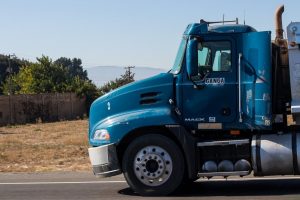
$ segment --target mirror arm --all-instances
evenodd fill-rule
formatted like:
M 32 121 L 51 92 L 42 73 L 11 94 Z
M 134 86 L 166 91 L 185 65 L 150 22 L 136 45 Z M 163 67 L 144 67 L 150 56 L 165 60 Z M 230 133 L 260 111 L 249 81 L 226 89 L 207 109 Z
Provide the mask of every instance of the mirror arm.
M 204 89 L 205 85 L 206 84 L 200 85 L 198 85 L 194 80 L 193 81 L 191 77 L 190 80 L 193 84 L 195 89 L 202 90 L 200 89 Z
M 193 77 L 189 77 L 189 79 L 193 84 L 195 89 L 200 89 L 198 90 L 203 89 L 204 89 L 205 85 L 205 79 L 208 77 L 209 73 L 204 74 L 206 75 L 201 76 L 200 81 L 200 82 L 204 83 L 200 85 L 195 82 L 192 78 Z

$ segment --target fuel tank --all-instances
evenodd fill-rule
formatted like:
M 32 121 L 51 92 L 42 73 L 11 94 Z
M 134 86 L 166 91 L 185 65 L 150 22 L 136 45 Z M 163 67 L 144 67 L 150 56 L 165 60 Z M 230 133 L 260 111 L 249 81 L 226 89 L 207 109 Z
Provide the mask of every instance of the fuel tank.
M 253 136 L 251 145 L 252 159 L 252 164 L 254 175 L 258 176 L 277 175 L 298 175 L 300 166 L 300 133 L 290 133 L 286 134 L 279 134 L 261 135 L 257 135 Z

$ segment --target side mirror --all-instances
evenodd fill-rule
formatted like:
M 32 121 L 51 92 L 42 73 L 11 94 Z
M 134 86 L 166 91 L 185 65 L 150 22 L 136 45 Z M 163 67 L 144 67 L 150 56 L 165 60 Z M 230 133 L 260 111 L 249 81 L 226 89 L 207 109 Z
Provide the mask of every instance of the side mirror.
M 190 78 L 198 75 L 198 53 L 197 55 L 198 47 L 198 42 L 196 38 L 192 39 L 191 38 L 188 42 L 186 53 L 186 64 L 188 77 Z

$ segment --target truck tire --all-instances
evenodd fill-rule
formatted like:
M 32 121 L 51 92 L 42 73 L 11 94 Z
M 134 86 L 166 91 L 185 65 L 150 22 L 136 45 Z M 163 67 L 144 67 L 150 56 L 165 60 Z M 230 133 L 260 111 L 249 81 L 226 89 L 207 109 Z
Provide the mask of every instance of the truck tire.
M 126 181 L 133 190 L 143 196 L 156 196 L 167 195 L 173 192 L 181 185 L 184 174 L 184 160 L 183 155 L 176 143 L 169 138 L 165 136 L 157 134 L 149 134 L 137 138 L 130 143 L 123 156 L 122 168 Z

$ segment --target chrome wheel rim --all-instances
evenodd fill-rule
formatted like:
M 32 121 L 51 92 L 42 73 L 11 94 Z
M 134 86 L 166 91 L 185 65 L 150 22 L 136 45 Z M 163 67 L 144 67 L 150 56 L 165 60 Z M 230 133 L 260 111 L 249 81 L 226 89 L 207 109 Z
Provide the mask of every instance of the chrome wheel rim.
M 159 186 L 166 182 L 170 177 L 171 173 L 172 173 L 173 165 L 171 157 L 168 152 L 164 149 L 160 147 L 156 146 L 147 146 L 143 148 L 136 154 L 134 161 L 134 170 L 135 174 L 139 181 L 148 186 Z

